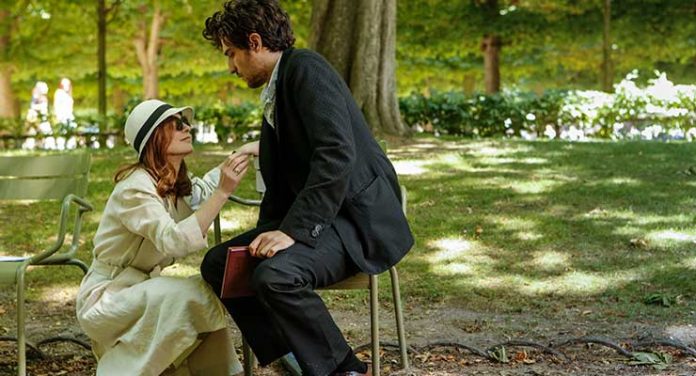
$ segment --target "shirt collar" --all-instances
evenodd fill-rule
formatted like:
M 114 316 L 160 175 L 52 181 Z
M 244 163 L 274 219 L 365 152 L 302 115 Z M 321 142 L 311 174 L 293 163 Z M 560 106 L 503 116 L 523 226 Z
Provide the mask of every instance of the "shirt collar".
M 280 62 L 282 58 L 282 52 L 275 65 L 269 81 L 261 93 L 260 98 L 262 103 L 264 104 L 271 101 L 275 98 L 275 92 L 276 86 L 275 84 L 277 80 L 278 73 Z

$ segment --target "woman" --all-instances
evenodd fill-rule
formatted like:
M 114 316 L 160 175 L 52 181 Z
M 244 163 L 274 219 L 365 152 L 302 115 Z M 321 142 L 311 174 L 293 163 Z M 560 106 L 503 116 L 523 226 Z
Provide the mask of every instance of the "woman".
M 126 121 L 125 137 L 138 153 L 139 161 L 118 171 L 115 176 L 116 185 L 107 203 L 94 240 L 93 262 L 79 289 L 76 308 L 79 323 L 93 343 L 93 350 L 98 360 L 97 375 L 232 375 L 243 371 L 230 340 L 224 306 L 199 276 L 191 279 L 161 276 L 160 271 L 177 260 L 207 247 L 206 234 L 210 225 L 247 170 L 248 159 L 227 160 L 200 179 L 189 177 L 184 158 L 192 152 L 191 122 L 193 114 L 190 107 L 176 108 L 157 100 L 148 100 L 135 107 Z

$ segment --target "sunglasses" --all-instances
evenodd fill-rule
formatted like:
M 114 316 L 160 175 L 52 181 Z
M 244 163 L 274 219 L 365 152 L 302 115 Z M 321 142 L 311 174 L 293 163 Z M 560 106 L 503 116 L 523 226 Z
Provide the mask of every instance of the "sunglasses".
M 172 117 L 173 120 L 175 125 L 175 129 L 178 131 L 183 131 L 185 127 L 186 126 L 190 128 L 191 126 L 188 121 L 185 117 Z

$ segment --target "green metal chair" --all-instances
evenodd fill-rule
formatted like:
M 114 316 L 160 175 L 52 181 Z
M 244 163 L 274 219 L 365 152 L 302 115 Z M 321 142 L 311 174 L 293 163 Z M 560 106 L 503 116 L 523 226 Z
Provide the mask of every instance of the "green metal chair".
M 333 285 L 322 288 L 322 290 L 343 290 L 366 289 L 370 291 L 370 310 L 372 375 L 380 376 L 379 327 L 378 275 L 369 275 L 361 272 L 354 276 Z M 400 296 L 400 286 L 397 269 L 394 265 L 389 269 L 397 330 L 402 368 L 409 369 L 409 364 L 405 334 L 402 304 Z M 252 376 L 255 365 L 255 359 L 253 353 L 245 340 L 243 338 L 244 376 Z M 261 201 L 245 199 L 232 195 L 228 200 L 247 206 L 259 206 Z M 256 172 L 256 189 L 261 196 L 265 191 L 265 186 L 258 168 L 257 160 L 255 160 Z M 286 356 L 282 360 L 294 375 L 301 375 L 301 372 L 295 361 L 290 359 Z M 217 245 L 221 242 L 220 219 L 218 215 L 214 222 L 214 238 Z M 406 215 L 407 201 L 407 192 L 404 186 L 401 186 L 402 202 L 402 209 Z M 386 149 L 386 145 L 381 141 L 382 149 Z
M 17 303 L 17 342 L 18 346 L 17 365 L 18 375 L 22 376 L 26 375 L 26 348 L 24 292 L 26 271 L 29 265 L 76 265 L 86 274 L 88 268 L 84 263 L 75 257 L 79 245 L 82 217 L 84 213 L 93 210 L 92 205 L 83 198 L 86 193 L 91 159 L 88 153 L 33 156 L 0 156 L 0 201 L 35 200 L 62 200 L 57 239 L 49 248 L 30 256 L 6 256 L 6 252 L 0 244 L 1 255 L 0 260 L 0 285 L 16 285 Z M 72 239 L 69 245 L 64 247 L 71 205 L 76 205 L 76 210 L 72 230 Z

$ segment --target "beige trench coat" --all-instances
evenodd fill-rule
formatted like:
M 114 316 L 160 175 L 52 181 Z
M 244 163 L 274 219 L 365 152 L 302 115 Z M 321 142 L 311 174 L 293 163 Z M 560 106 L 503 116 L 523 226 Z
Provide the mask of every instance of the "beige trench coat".
M 217 185 L 219 170 L 214 168 L 202 179 L 192 178 L 193 191 L 191 196 L 175 202 L 161 198 L 157 193 L 154 180 L 143 170 L 139 169 L 117 184 L 108 200 L 94 240 L 93 262 L 79 289 L 76 307 L 78 320 L 85 333 L 91 338 L 94 352 L 98 359 L 97 375 L 159 375 L 172 365 L 177 374 L 234 375 L 242 370 L 229 335 L 225 309 L 209 287 L 200 277 L 184 278 L 160 276 L 160 271 L 181 258 L 207 247 L 207 240 L 202 234 L 193 210 L 211 194 Z

